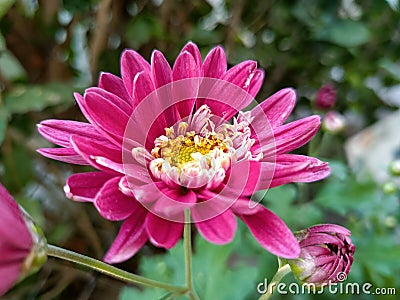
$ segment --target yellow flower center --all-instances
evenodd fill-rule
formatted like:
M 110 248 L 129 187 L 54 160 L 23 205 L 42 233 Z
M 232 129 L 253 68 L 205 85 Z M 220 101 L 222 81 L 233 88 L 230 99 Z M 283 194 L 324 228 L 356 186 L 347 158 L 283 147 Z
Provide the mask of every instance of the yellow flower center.
M 215 135 L 209 135 L 205 137 L 196 134 L 192 130 L 184 135 L 180 135 L 172 139 L 168 138 L 161 141 L 152 151 L 152 155 L 156 158 L 162 158 L 170 163 L 171 166 L 182 168 L 186 164 L 194 160 L 193 154 L 198 153 L 205 155 L 209 153 L 214 149 L 218 149 L 224 152 L 228 151 L 227 146 L 222 142 L 220 138 Z

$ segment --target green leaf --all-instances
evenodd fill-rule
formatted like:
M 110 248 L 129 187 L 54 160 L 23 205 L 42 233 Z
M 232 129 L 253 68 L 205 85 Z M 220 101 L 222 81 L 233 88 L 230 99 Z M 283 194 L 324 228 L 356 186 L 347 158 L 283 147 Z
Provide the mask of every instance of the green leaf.
M 329 209 L 338 213 L 344 215 L 350 211 L 358 210 L 362 207 L 369 206 L 374 203 L 378 196 L 376 186 L 372 181 L 364 182 L 358 182 L 352 175 L 346 180 L 340 180 L 336 179 L 327 181 L 325 185 L 320 190 L 315 199 L 315 203 L 319 204 L 322 207 Z
M 12 53 L 7 50 L 4 50 L 0 55 L 0 71 L 3 75 L 6 78 L 11 81 L 21 78 L 25 77 L 26 71 Z
M 41 111 L 48 107 L 63 104 L 69 104 L 73 103 L 73 99 L 72 94 L 75 89 L 69 85 L 58 83 L 51 83 L 43 85 L 19 86 L 14 89 L 9 93 L 4 96 L 4 100 L 5 106 L 10 113 L 26 113 L 32 111 Z
M 5 106 L 0 106 L 0 145 L 1 145 L 4 139 L 5 134 L 8 123 L 8 113 L 4 107 Z
M 315 35 L 316 39 L 328 41 L 340 46 L 345 47 L 355 47 L 360 46 L 368 42 L 370 38 L 370 32 L 368 28 L 361 22 L 354 21 L 348 20 L 343 20 L 329 25 L 318 30 Z
M 234 242 L 222 246 L 211 244 L 199 236 L 195 244 L 193 256 L 193 279 L 197 293 L 201 299 L 233 299 L 242 300 L 250 291 L 248 286 L 255 286 L 257 274 L 257 267 L 244 264 L 240 254 L 235 251 L 237 246 L 240 241 L 240 236 L 236 237 Z M 185 279 L 184 256 L 183 242 L 179 242 L 176 246 L 164 255 L 147 257 L 141 261 L 139 268 L 142 275 L 146 277 L 183 286 Z M 125 288 L 120 296 L 120 300 L 129 299 L 157 299 L 165 295 L 165 291 L 147 288 L 140 290 L 132 288 Z
M 388 58 L 383 58 L 379 60 L 379 66 L 388 72 L 395 78 L 398 80 L 400 80 L 400 66 L 399 64 L 392 61 Z
M 25 146 L 18 143 L 9 143 L 7 146 L 2 148 L 4 174 L 8 174 L 2 179 L 5 186 L 7 186 L 11 194 L 17 193 L 26 187 L 28 183 L 32 180 L 33 162 L 31 154 L 26 148 Z
M 0 19 L 4 16 L 15 2 L 15 0 L 0 0 Z

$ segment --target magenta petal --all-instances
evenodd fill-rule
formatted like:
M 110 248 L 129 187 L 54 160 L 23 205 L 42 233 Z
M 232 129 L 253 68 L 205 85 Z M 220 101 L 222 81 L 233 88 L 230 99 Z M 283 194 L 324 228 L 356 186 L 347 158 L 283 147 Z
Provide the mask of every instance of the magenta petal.
M 64 147 L 71 147 L 70 140 L 71 135 L 75 134 L 96 139 L 105 140 L 97 131 L 92 124 L 74 121 L 54 120 L 46 120 L 37 125 L 39 133 L 43 136 L 49 141 L 57 145 Z
M 76 150 L 81 154 L 84 153 L 86 157 L 87 155 L 94 159 L 97 157 L 105 157 L 113 160 L 118 163 L 122 163 L 122 150 L 118 147 L 111 143 L 107 141 L 99 141 L 82 136 L 76 135 L 71 136 L 71 142 Z
M 278 126 L 282 124 L 288 117 L 293 109 L 296 101 L 296 94 L 294 90 L 290 88 L 286 88 L 279 91 L 263 101 L 260 105 L 255 107 L 252 111 L 252 116 L 255 117 L 252 123 L 252 125 L 256 132 L 258 133 L 262 132 L 262 129 L 265 124 L 265 118 L 267 118 L 271 127 L 273 128 Z
M 235 216 L 230 209 L 226 210 L 215 217 L 204 221 L 202 220 L 204 219 L 199 210 L 194 209 L 192 210 L 193 214 L 192 215 L 196 226 L 202 236 L 208 241 L 215 244 L 225 244 L 230 242 L 233 240 L 237 227 L 237 222 Z
M 170 83 L 172 80 L 172 71 L 170 66 L 168 62 L 160 51 L 155 50 L 152 55 L 151 60 L 152 76 L 154 84 L 156 88 L 163 86 Z
M 104 261 L 111 264 L 118 263 L 122 262 L 130 258 L 138 252 L 148 240 L 148 236 L 145 227 L 145 217 L 147 212 L 143 207 L 142 210 L 135 213 L 125 220 L 121 227 L 119 232 L 112 245 L 104 257 Z
M 311 182 L 316 181 L 322 179 L 326 177 L 330 174 L 330 169 L 328 163 L 320 161 L 317 158 L 300 155 L 288 154 L 281 154 L 276 156 L 276 164 L 274 177 L 271 183 L 270 187 L 274 187 L 293 182 Z
M 261 162 L 243 160 L 232 165 L 229 178 L 226 185 L 226 190 L 222 191 L 222 194 L 228 193 L 232 193 L 232 197 L 243 196 L 250 196 L 256 191 L 261 178 L 262 172 L 261 166 L 262 166 Z
M 12 263 L 8 265 L 0 265 L 0 297 L 1 297 L 15 284 L 16 284 L 21 273 L 22 261 L 19 263 Z
M 310 116 L 287 124 L 280 126 L 274 130 L 275 145 L 277 154 L 287 153 L 304 145 L 316 134 L 319 129 L 320 125 L 320 117 L 316 115 L 314 116 Z
M 99 82 L 98 86 L 103 89 L 119 97 L 124 100 L 129 104 L 131 104 L 131 102 L 130 95 L 128 94 L 122 79 L 110 73 L 108 73 L 104 72 L 100 74 Z
M 94 122 L 92 117 L 89 113 L 87 109 L 87 105 L 84 97 L 80 94 L 76 92 L 74 93 L 74 97 L 79 107 L 83 114 L 89 122 L 93 124 Z
M 318 224 L 308 228 L 308 231 L 312 233 L 318 232 L 333 233 L 331 232 L 337 233 L 344 234 L 342 235 L 350 236 L 351 234 L 350 230 L 342 226 L 334 224 Z
M 196 195 L 193 191 L 189 190 L 182 193 L 179 188 L 177 189 L 172 189 L 166 186 L 162 187 L 158 186 L 160 190 L 157 197 L 158 198 L 156 202 L 152 208 L 152 211 L 160 217 L 163 217 L 167 219 L 172 219 L 178 222 L 184 222 L 184 216 L 183 214 L 184 210 L 192 206 L 197 203 L 197 199 Z
M 254 73 L 252 78 L 251 79 L 248 92 L 252 97 L 255 97 L 261 88 L 262 84 L 263 84 L 264 76 L 265 75 L 263 70 L 261 69 L 257 69 Z
M 6 189 L 5 187 L 0 184 L 0 202 L 1 206 L 0 215 L 0 236 L 2 240 L 0 240 L 0 266 L 3 259 L 5 259 L 4 254 L 2 251 L 8 246 L 16 251 L 16 254 L 21 253 L 25 253 L 25 258 L 31 250 L 32 242 L 32 237 L 23 218 L 22 213 L 18 205 Z M 7 237 L 11 238 L 9 240 L 10 244 L 6 243 L 2 243 Z
M 110 101 L 102 97 L 95 93 L 86 93 L 85 96 L 86 107 L 88 112 L 92 118 L 93 122 L 105 131 L 113 135 L 114 136 L 122 138 L 123 137 L 126 125 L 128 123 L 129 117 L 128 113 L 122 110 L 116 105 Z
M 192 42 L 189 42 L 182 48 L 181 53 L 182 53 L 186 51 L 192 55 L 195 61 L 198 68 L 201 69 L 202 65 L 202 58 L 199 50 L 197 46 L 197 45 Z
M 83 157 L 92 165 L 96 168 L 102 170 L 106 171 L 110 170 L 122 173 L 124 173 L 124 168 L 122 162 L 122 151 L 117 148 L 113 145 L 108 143 L 103 143 L 80 136 L 75 135 L 71 137 L 71 142 L 75 150 Z
M 194 98 L 197 94 L 198 87 L 199 83 L 199 79 L 194 79 L 193 81 L 187 80 L 185 85 L 187 86 L 187 90 L 182 90 L 180 83 L 172 86 L 173 97 L 175 102 L 179 102 L 175 104 L 181 118 L 185 118 L 191 114 L 194 104 L 195 99 Z M 182 79 L 191 78 L 198 78 L 200 75 L 200 70 L 196 63 L 194 57 L 188 52 L 183 50 L 177 58 L 173 67 L 172 74 L 173 81 L 177 81 Z
M 87 161 L 79 154 L 72 148 L 41 148 L 37 150 L 37 152 L 46 157 L 56 160 L 68 163 L 82 165 L 89 165 L 89 162 Z
M 246 92 L 249 88 L 249 84 L 251 80 L 251 79 L 254 75 L 254 72 L 257 66 L 257 62 L 253 61 L 248 60 L 248 61 L 241 62 L 240 64 L 236 65 L 227 71 L 222 78 L 223 79 L 236 85 L 246 90 Z
M 154 245 L 158 247 L 162 247 L 168 249 L 173 248 L 182 235 L 184 225 L 183 223 L 173 222 L 159 217 L 151 213 L 149 213 L 146 219 L 146 226 L 147 230 L 150 240 Z
M 103 89 L 96 87 L 91 87 L 85 90 L 85 96 L 92 93 L 97 95 L 99 97 L 103 98 L 103 102 L 109 102 L 113 104 L 119 108 L 122 111 L 129 115 L 131 114 L 133 110 L 132 107 L 132 103 L 128 102 L 120 97 L 119 95 L 116 95 Z
M 96 195 L 106 182 L 117 175 L 117 173 L 101 172 L 86 172 L 84 173 L 79 173 L 71 175 L 67 180 L 66 185 L 64 188 L 67 197 L 75 201 L 88 201 L 93 202 Z
M 133 95 L 133 83 L 137 73 L 142 72 L 150 72 L 150 65 L 140 54 L 135 51 L 131 50 L 125 50 L 121 57 L 121 73 L 124 84 L 129 95 Z
M 217 46 L 210 51 L 206 57 L 204 61 L 203 68 L 204 77 L 216 78 L 220 78 L 226 71 L 227 69 L 227 65 L 225 53 L 223 49 L 219 46 Z
M 144 99 L 151 93 L 153 92 L 155 88 L 151 77 L 150 72 L 142 72 L 138 73 L 134 80 L 133 94 L 134 98 L 134 107 Z
M 118 221 L 123 220 L 130 216 L 137 208 L 137 206 L 141 206 L 135 198 L 124 195 L 119 189 L 119 184 L 121 177 L 114 177 L 105 183 L 96 196 L 94 203 L 100 214 L 100 215 L 109 220 L 114 221 Z
M 291 231 L 281 219 L 269 210 L 259 204 L 252 214 L 242 214 L 236 213 L 242 221 L 246 224 L 253 235 L 260 245 L 273 254 L 283 258 L 297 258 L 300 254 L 300 248 L 296 239 Z

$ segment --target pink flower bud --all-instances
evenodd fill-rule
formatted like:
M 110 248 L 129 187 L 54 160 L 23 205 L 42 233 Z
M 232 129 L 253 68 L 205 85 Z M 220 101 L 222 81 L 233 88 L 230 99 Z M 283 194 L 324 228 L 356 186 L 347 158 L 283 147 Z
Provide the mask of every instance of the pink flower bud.
M 302 282 L 315 284 L 316 286 L 327 285 L 344 280 L 349 272 L 353 261 L 353 255 L 355 251 L 355 247 L 352 243 L 349 230 L 340 226 L 332 224 L 323 224 L 314 226 L 296 233 L 295 235 L 299 242 L 301 248 L 301 252 L 299 258 L 288 261 L 294 275 Z
M 345 117 L 336 111 L 329 111 L 324 117 L 322 123 L 322 127 L 324 131 L 334 134 L 342 132 L 345 129 L 346 125 L 346 121 Z
M 46 242 L 39 228 L 35 226 L 31 219 L 26 213 L 22 211 L 4 187 L 0 183 L 0 297 L 16 283 L 25 276 L 37 270 L 46 260 Z
M 322 109 L 326 110 L 331 109 L 335 106 L 337 94 L 336 95 L 336 91 L 333 86 L 334 85 L 329 84 L 322 86 L 318 91 L 315 100 L 315 105 L 318 109 Z

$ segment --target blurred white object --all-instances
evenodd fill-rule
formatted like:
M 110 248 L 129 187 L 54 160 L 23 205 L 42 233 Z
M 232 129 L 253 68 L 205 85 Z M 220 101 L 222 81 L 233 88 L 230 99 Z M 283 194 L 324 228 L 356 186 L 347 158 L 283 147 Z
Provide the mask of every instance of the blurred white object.
M 400 186 L 400 178 L 392 178 L 389 169 L 390 163 L 400 158 L 400 109 L 380 121 L 356 134 L 348 139 L 345 144 L 345 150 L 349 164 L 357 176 L 362 179 L 370 175 L 377 182 L 382 184 L 390 180 L 395 182 L 397 186 Z

